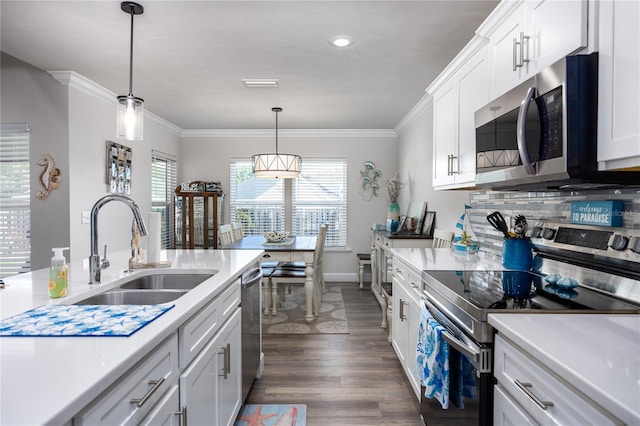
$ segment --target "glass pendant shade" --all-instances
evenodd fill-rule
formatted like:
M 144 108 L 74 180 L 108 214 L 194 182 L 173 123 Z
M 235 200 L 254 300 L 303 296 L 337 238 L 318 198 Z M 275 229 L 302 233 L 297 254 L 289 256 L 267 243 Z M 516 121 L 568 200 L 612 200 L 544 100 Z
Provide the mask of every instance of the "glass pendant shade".
M 143 99 L 128 95 L 129 96 L 117 96 L 117 138 L 131 140 L 143 140 L 143 129 L 144 103 Z
M 256 177 L 265 178 L 298 178 L 300 171 L 301 159 L 300 155 L 271 153 L 269 154 L 257 154 L 252 157 L 253 167 L 254 173 Z
M 276 153 L 257 154 L 252 156 L 253 170 L 255 177 L 262 178 L 297 178 L 300 172 L 301 158 L 299 155 L 289 154 L 282 154 L 278 153 L 278 114 L 283 108 L 275 107 L 271 110 L 276 113 Z

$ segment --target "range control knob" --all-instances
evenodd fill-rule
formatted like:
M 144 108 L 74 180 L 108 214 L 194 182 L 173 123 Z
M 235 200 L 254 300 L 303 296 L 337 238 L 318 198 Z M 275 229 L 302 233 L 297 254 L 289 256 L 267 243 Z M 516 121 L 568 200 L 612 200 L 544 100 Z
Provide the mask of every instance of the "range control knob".
M 536 226 L 532 228 L 531 236 L 532 238 L 536 238 L 540 237 L 540 236 L 542 229 L 541 227 Z
M 613 249 L 619 251 L 625 250 L 627 247 L 629 242 L 629 238 L 618 234 L 615 234 L 612 242 L 610 246 Z
M 555 230 L 551 228 L 543 228 L 541 232 L 542 239 L 543 238 L 547 240 L 553 240 L 553 239 L 555 236 Z
M 636 253 L 640 254 L 640 237 L 635 237 L 631 239 L 629 246 L 630 250 Z

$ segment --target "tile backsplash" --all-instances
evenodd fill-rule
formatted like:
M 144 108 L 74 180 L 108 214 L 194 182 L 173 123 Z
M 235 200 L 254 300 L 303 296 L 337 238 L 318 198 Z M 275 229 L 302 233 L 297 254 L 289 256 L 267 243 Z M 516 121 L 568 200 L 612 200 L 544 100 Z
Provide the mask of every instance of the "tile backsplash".
M 526 216 L 530 228 L 541 222 L 570 223 L 571 201 L 596 201 L 623 200 L 623 206 L 622 228 L 640 229 L 640 188 L 626 188 L 621 189 L 557 192 L 517 192 L 473 191 L 470 196 L 470 219 L 473 230 L 480 242 L 480 250 L 486 254 L 501 256 L 503 240 L 502 234 L 494 229 L 487 221 L 485 216 L 494 211 L 500 211 L 508 221 L 519 214 Z

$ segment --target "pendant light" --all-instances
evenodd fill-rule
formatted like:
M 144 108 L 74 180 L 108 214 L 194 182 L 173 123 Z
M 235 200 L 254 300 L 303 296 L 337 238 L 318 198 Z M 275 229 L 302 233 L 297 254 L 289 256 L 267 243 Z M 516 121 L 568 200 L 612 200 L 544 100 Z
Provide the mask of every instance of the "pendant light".
M 257 154 L 252 157 L 253 167 L 253 171 L 256 177 L 265 178 L 297 178 L 300 172 L 301 158 L 299 155 L 289 154 L 282 154 L 278 153 L 278 114 L 283 108 L 275 107 L 271 110 L 276 113 L 276 149 L 275 153 Z
M 121 139 L 134 140 L 143 140 L 143 124 L 144 100 L 133 95 L 132 90 L 133 60 L 133 27 L 135 15 L 141 15 L 144 11 L 143 6 L 137 3 L 129 1 L 121 2 L 121 7 L 122 11 L 130 15 L 131 19 L 130 52 L 129 83 L 129 91 L 127 96 L 117 96 L 117 137 Z

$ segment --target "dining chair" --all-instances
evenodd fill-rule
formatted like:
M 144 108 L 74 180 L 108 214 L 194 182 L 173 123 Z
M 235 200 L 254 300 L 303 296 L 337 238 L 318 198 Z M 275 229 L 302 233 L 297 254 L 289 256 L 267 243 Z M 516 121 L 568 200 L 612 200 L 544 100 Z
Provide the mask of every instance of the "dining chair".
M 244 234 L 242 228 L 242 224 L 237 222 L 232 222 L 231 225 L 233 232 L 234 241 L 237 241 L 243 238 Z
M 305 271 L 306 265 L 294 262 L 287 265 L 288 262 L 281 262 L 270 275 L 272 299 L 272 309 L 275 314 L 278 302 L 284 302 L 284 284 L 305 284 L 306 275 Z M 317 317 L 319 314 L 321 301 L 325 286 L 322 263 L 328 226 L 324 224 L 320 226 L 316 242 L 312 266 L 313 270 L 313 282 L 314 286 L 312 291 L 313 313 Z
M 225 224 L 220 226 L 219 233 L 220 242 L 221 246 L 229 245 L 235 241 L 233 231 L 231 224 Z
M 452 243 L 453 237 L 454 236 L 453 232 L 440 229 L 435 229 L 433 235 L 432 248 L 450 248 Z

